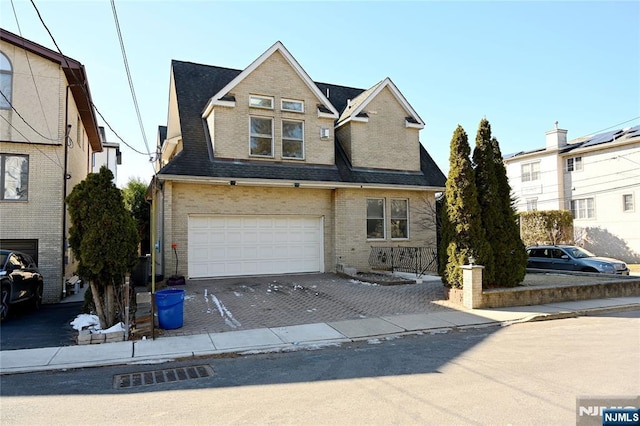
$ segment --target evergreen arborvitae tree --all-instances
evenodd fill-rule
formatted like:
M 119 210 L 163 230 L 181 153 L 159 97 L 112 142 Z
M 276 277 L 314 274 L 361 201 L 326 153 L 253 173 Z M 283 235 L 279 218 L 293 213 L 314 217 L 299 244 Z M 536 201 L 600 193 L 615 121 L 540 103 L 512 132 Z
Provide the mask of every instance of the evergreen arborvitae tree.
M 491 127 L 487 119 L 482 119 L 479 125 L 476 137 L 476 145 L 473 152 L 473 159 L 476 187 L 478 194 L 478 201 L 481 213 L 481 220 L 486 239 L 491 248 L 491 254 L 484 258 L 483 282 L 493 284 L 499 284 L 496 280 L 496 264 L 494 260 L 498 258 L 503 251 L 500 246 L 503 245 L 501 207 L 497 202 L 498 192 L 498 185 L 495 170 L 495 164 L 493 156 L 493 147 L 491 143 Z
M 503 232 L 504 244 L 500 245 L 505 249 L 502 253 L 495 254 L 495 273 L 496 281 L 499 285 L 511 287 L 517 285 L 523 281 L 526 273 L 527 255 L 521 236 L 516 213 L 511 195 L 511 190 L 498 141 L 493 137 L 491 141 L 495 166 L 494 165 L 498 191 L 497 203 L 500 205 L 501 214 L 503 225 Z
M 130 271 L 137 262 L 137 250 L 138 240 L 135 222 L 130 213 L 125 208 L 121 192 L 113 182 L 113 173 L 104 165 L 98 173 L 88 175 L 85 180 L 76 185 L 66 200 L 72 225 L 69 231 L 69 244 L 79 262 L 78 267 L 78 274 L 89 282 L 100 324 L 103 329 L 111 327 L 119 321 L 118 314 L 123 315 L 123 309 L 118 309 L 119 295 L 123 286 L 125 274 Z
M 481 222 L 474 173 L 469 157 L 470 151 L 467 134 L 459 124 L 453 134 L 450 149 L 450 167 L 446 187 L 446 209 L 451 228 L 451 236 L 446 248 L 447 260 L 442 277 L 444 284 L 454 287 L 462 287 L 462 273 L 460 266 L 468 263 L 469 256 L 473 256 L 478 264 L 482 264 L 487 256 L 490 249 L 486 242 Z
M 449 219 L 449 215 L 445 196 L 442 201 L 440 212 L 440 229 L 438 234 L 440 238 L 438 248 L 438 273 L 441 277 L 444 284 L 448 284 L 445 278 L 445 270 L 448 258 L 447 249 L 453 237 L 452 225 Z

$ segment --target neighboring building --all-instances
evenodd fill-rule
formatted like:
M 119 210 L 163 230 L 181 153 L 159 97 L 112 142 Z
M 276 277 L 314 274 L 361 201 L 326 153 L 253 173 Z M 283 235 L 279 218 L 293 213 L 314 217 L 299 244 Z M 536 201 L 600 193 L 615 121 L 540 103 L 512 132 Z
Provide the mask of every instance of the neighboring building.
M 238 70 L 172 60 L 167 125 L 159 128 L 160 168 L 154 181 L 157 218 L 159 273 L 196 278 L 247 275 L 335 271 L 338 264 L 367 271 L 372 247 L 436 246 L 435 230 L 419 225 L 425 202 L 434 202 L 434 193 L 444 191 L 445 177 L 419 141 L 419 132 L 425 124 L 391 80 L 387 78 L 367 90 L 314 82 L 281 43 L 277 42 L 245 69 Z
M 616 130 L 577 139 L 567 142 L 567 130 L 558 129 L 556 124 L 556 129 L 546 132 L 546 148 L 504 156 L 509 181 L 515 197 L 518 211 L 545 210 L 571 210 L 574 218 L 574 238 L 576 243 L 600 255 L 605 255 L 636 263 L 640 261 L 640 159 L 640 126 Z
M 101 151 L 102 147 L 84 66 L 77 61 L 4 30 L 0 30 L 0 180 L 2 187 L 0 195 L 0 243 L 2 247 L 18 249 L 32 254 L 37 261 L 44 278 L 44 303 L 60 301 L 64 279 L 72 275 L 76 267 L 67 244 L 68 231 L 70 224 L 64 200 L 73 187 L 84 179 L 90 170 L 92 153 Z
M 106 136 L 104 127 L 100 126 L 99 129 L 100 138 L 102 143 L 103 150 L 100 152 L 94 152 L 92 155 L 92 164 L 91 173 L 98 173 L 101 167 L 106 166 L 111 170 L 114 176 L 114 182 L 117 182 L 118 172 L 118 168 L 117 166 L 122 164 L 122 157 L 119 144 L 106 141 Z

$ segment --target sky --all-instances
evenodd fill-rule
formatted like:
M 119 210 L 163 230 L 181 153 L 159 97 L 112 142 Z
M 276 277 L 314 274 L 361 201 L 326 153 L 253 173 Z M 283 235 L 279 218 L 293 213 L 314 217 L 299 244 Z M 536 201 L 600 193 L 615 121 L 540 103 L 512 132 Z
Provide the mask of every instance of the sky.
M 448 174 L 450 138 L 458 124 L 466 130 L 472 148 L 479 122 L 486 116 L 504 154 L 545 147 L 545 132 L 554 128 L 555 121 L 568 132 L 569 140 L 613 129 L 640 125 L 640 2 L 474 1 L 391 1 L 282 1 L 154 1 L 112 0 L 55 1 L 33 0 L 62 53 L 84 64 L 94 104 L 107 123 L 100 119 L 98 124 L 106 128 L 108 141 L 120 143 L 124 161 L 118 170 L 118 186 L 124 187 L 131 177 L 149 182 L 154 171 L 149 160 L 156 147 L 158 126 L 166 125 L 171 59 L 243 70 L 274 43 L 280 40 L 314 81 L 366 89 L 389 77 L 427 125 L 420 133 L 421 142 L 444 173 Z M 1 0 L 0 5 L 0 27 L 57 51 L 30 0 Z M 112 6 L 116 11 L 141 118 L 140 126 L 129 84 Z

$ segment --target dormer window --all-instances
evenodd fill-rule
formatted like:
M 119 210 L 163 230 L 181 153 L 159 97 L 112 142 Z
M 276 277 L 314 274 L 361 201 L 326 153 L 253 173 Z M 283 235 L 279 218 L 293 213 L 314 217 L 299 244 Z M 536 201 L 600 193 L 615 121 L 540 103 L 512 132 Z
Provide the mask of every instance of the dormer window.
M 281 107 L 282 111 L 297 112 L 303 113 L 304 111 L 304 103 L 303 101 L 287 99 L 282 99 L 281 102 Z
M 252 107 L 257 108 L 274 109 L 274 98 L 272 97 L 263 96 L 255 95 L 250 95 L 249 106 Z

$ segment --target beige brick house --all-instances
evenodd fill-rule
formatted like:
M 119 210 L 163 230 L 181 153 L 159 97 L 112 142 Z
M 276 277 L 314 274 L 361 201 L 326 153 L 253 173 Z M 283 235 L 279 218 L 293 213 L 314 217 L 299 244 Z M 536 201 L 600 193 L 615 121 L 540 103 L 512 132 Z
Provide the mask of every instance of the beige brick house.
M 244 70 L 238 70 L 172 60 L 167 126 L 160 127 L 158 142 L 160 154 L 154 192 L 157 220 L 158 273 L 167 276 L 176 273 L 192 278 L 334 271 L 339 264 L 369 271 L 372 248 L 436 246 L 436 232 L 422 225 L 424 204 L 444 189 L 445 177 L 421 144 L 418 136 L 425 123 L 389 78 L 385 79 L 367 90 L 314 82 L 284 46 L 278 41 Z
M 0 247 L 28 252 L 36 259 L 44 279 L 44 303 L 58 302 L 62 295 L 64 278 L 72 275 L 75 270 L 72 254 L 65 243 L 70 225 L 63 200 L 74 186 L 85 178 L 91 167 L 92 153 L 103 150 L 84 67 L 81 63 L 7 31 L 0 29 L 0 183 L 2 187 L 0 194 Z

